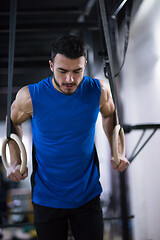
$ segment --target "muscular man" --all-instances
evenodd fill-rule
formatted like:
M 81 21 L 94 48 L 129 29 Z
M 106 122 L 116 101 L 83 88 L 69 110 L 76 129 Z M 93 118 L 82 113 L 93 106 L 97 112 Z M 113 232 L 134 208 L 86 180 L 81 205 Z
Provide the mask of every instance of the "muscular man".
M 22 131 L 21 124 L 31 118 L 34 151 L 33 162 L 32 184 L 34 215 L 34 221 L 38 238 L 40 240 L 52 239 L 57 240 L 66 240 L 68 231 L 68 220 L 75 240 L 103 240 L 103 223 L 102 212 L 99 199 L 102 189 L 99 179 L 99 172 L 96 164 L 94 160 L 94 145 L 95 125 L 99 111 L 101 111 L 104 131 L 111 146 L 113 130 L 113 118 L 114 106 L 109 89 L 105 81 L 84 76 L 84 72 L 86 64 L 86 49 L 84 44 L 77 36 L 63 36 L 57 40 L 53 46 L 49 63 L 53 76 L 45 79 L 38 83 L 23 87 L 17 94 L 16 98 L 11 107 L 11 118 L 14 128 L 16 134 L 22 137 Z M 9 145 L 11 153 L 11 164 L 7 172 L 7 177 L 14 181 L 19 181 L 24 179 L 28 176 L 27 169 L 22 176 L 19 171 L 21 162 L 20 158 L 19 149 L 14 141 L 10 141 Z M 116 166 L 113 157 L 111 161 L 113 168 L 121 172 L 125 170 L 129 164 L 127 159 L 120 156 L 120 165 Z

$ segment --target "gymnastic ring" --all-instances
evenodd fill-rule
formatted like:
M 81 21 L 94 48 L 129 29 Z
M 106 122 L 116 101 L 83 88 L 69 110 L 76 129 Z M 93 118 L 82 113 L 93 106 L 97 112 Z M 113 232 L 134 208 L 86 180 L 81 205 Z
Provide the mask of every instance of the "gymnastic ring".
M 119 124 L 115 126 L 113 132 L 112 146 L 113 152 L 113 156 L 116 163 L 118 165 L 120 164 L 119 155 L 119 146 L 118 146 L 120 142 L 121 148 L 121 156 L 124 157 L 125 157 L 125 140 L 123 127 L 122 129 L 121 126 Z
M 4 166 L 6 170 L 9 168 L 8 162 L 6 156 L 6 146 L 9 141 L 11 139 L 15 141 L 17 144 L 20 150 L 21 156 L 21 161 L 20 174 L 23 175 L 26 169 L 27 163 L 27 155 L 25 147 L 23 143 L 19 137 L 15 134 L 12 133 L 10 136 L 10 139 L 5 139 L 2 144 L 2 161 Z

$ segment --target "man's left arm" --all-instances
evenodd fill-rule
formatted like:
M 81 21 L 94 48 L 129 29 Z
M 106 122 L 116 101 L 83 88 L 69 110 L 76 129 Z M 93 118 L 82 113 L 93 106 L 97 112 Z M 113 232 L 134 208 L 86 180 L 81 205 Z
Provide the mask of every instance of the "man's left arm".
M 100 106 L 100 110 L 102 117 L 102 123 L 105 134 L 107 137 L 111 150 L 111 157 L 112 155 L 111 161 L 112 167 L 116 170 L 123 172 L 129 165 L 130 164 L 128 160 L 120 154 L 119 155 L 120 164 L 118 166 L 115 162 L 113 156 L 112 145 L 112 141 L 114 125 L 114 114 L 115 108 L 112 97 L 111 96 L 110 90 L 107 84 L 104 80 L 100 80 L 101 86 L 101 91 Z M 118 122 L 118 119 L 117 120 Z

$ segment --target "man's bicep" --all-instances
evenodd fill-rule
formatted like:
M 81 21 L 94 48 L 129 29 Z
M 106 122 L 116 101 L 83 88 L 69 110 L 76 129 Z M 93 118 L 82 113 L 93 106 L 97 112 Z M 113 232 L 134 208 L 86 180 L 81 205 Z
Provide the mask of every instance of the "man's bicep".
M 101 80 L 100 83 L 101 81 L 101 91 L 100 106 L 100 111 L 102 115 L 102 116 L 106 117 L 110 115 L 114 112 L 114 105 L 113 100 L 111 96 L 110 90 L 108 86 L 105 81 Z
M 112 99 L 109 100 L 109 101 L 105 103 L 100 107 L 100 111 L 102 115 L 104 118 L 109 116 L 113 114 L 115 107 L 114 109 L 114 104 Z
M 22 110 L 20 109 L 19 105 L 16 104 L 16 100 L 12 103 L 11 110 L 11 119 L 13 123 L 17 125 L 22 123 L 29 119 L 30 117 L 30 115 L 26 113 Z
M 23 87 L 25 88 L 20 89 L 16 96 L 16 98 L 12 104 L 11 109 L 11 118 L 14 124 L 20 124 L 24 122 L 30 118 L 32 117 L 32 112 L 33 112 L 32 108 L 32 104 L 30 95 L 27 87 Z

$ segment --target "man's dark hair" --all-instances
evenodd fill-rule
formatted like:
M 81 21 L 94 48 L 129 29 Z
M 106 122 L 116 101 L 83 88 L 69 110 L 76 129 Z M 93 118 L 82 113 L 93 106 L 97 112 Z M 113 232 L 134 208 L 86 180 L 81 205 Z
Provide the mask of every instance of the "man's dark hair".
M 57 54 L 61 54 L 68 58 L 73 59 L 80 58 L 78 57 L 85 56 L 83 57 L 87 58 L 87 53 L 86 48 L 84 43 L 78 36 L 70 35 L 64 35 L 56 40 L 56 41 L 52 46 L 51 55 L 51 59 L 53 63 L 54 61 L 54 59 Z

